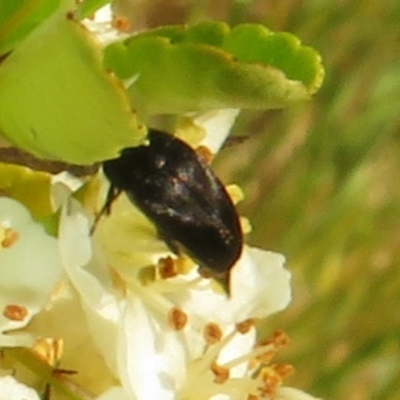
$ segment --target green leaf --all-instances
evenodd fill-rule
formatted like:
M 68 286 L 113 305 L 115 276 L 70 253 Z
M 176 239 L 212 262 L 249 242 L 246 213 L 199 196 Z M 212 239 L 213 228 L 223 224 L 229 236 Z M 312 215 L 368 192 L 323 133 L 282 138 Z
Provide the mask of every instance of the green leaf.
M 24 204 L 36 216 L 41 216 L 48 215 L 54 212 L 54 211 L 51 201 L 51 174 L 41 171 L 34 171 L 27 167 L 19 165 L 0 163 L 0 189 L 4 194 L 17 200 Z
M 105 50 L 105 66 L 115 72 L 118 77 L 126 81 L 134 107 L 147 114 L 162 113 L 176 113 L 223 108 L 243 108 L 264 109 L 285 107 L 297 102 L 309 99 L 320 87 L 324 73 L 319 54 L 313 48 L 302 46 L 297 37 L 287 33 L 272 33 L 265 26 L 254 24 L 242 24 L 232 30 L 223 22 L 204 22 L 192 27 L 178 26 L 163 27 L 134 36 L 122 42 L 110 44 Z
M 78 11 L 78 17 L 81 18 L 89 17 L 93 14 L 99 9 L 105 5 L 111 2 L 111 0 L 85 0 L 79 4 Z
M 0 0 L 0 55 L 5 54 L 13 49 L 19 41 L 23 40 L 28 34 L 59 8 L 60 4 L 60 0 L 15 0 L 11 1 L 7 0 Z
M 249 63 L 263 63 L 274 67 L 283 70 L 288 79 L 299 81 L 303 83 L 307 88 L 310 94 L 315 93 L 319 88 L 322 82 L 322 75 L 319 55 L 311 47 L 301 46 L 300 40 L 295 36 L 285 32 L 273 33 L 269 31 L 261 25 L 243 24 L 235 28 L 227 38 L 223 44 L 224 50 L 229 51 L 241 61 Z
M 32 33 L 0 66 L 0 132 L 19 147 L 40 157 L 78 164 L 89 164 L 117 156 L 121 148 L 136 145 L 141 141 L 145 134 L 144 128 L 138 126 L 125 92 L 118 81 L 104 70 L 98 45 L 92 41 L 87 31 L 76 22 L 67 18 L 63 13 L 50 18 Z

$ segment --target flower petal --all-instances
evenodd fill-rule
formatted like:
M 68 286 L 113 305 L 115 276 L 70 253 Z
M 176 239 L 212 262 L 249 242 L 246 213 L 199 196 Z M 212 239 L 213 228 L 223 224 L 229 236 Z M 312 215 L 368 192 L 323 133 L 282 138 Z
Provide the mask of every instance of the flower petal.
M 67 272 L 75 288 L 81 296 L 81 301 L 87 316 L 89 325 L 92 331 L 93 338 L 108 363 L 111 370 L 116 371 L 115 344 L 123 305 L 113 287 L 112 277 L 104 260 L 100 257 L 92 257 L 93 251 L 89 231 L 89 221 L 76 201 L 72 201 L 63 210 L 60 224 L 59 241 L 61 257 Z
M 203 290 L 191 290 L 191 296 L 187 300 L 183 299 L 182 307 L 191 314 L 195 314 L 207 320 L 213 320 L 222 325 L 227 325 L 243 321 L 250 318 L 264 318 L 285 308 L 291 300 L 290 279 L 290 274 L 284 267 L 284 257 L 277 253 L 270 252 L 255 248 L 245 247 L 241 258 L 231 271 L 231 298 L 227 297 L 225 293 L 217 293 L 211 288 Z
M 280 387 L 277 394 L 276 400 L 321 400 L 314 397 L 298 389 L 287 387 Z
M 197 114 L 193 119 L 193 122 L 203 128 L 208 133 L 200 144 L 210 149 L 213 154 L 216 154 L 220 149 L 228 136 L 236 118 L 239 113 L 240 109 L 219 109 Z
M 0 286 L 0 332 L 8 331 L 26 326 L 34 315 L 41 311 L 61 276 L 62 266 L 60 261 L 56 239 L 48 235 L 40 224 L 33 221 L 27 209 L 16 201 L 8 198 L 0 198 L 0 233 L 1 237 L 0 250 L 1 279 Z M 3 342 L 4 346 L 10 343 Z
M 120 378 L 129 392 L 140 400 L 173 400 L 177 388 L 184 378 L 186 369 L 185 356 L 185 351 L 180 333 L 170 328 L 162 317 L 157 318 L 157 314 L 151 313 L 144 302 L 137 296 L 132 296 L 129 300 L 121 327 L 119 349 L 119 366 Z

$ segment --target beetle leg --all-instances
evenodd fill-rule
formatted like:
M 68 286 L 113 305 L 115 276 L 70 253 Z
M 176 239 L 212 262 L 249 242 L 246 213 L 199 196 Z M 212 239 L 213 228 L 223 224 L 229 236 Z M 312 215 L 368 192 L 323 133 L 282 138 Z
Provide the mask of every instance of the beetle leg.
M 95 217 L 93 224 L 90 230 L 90 235 L 92 235 L 98 223 L 103 215 L 109 215 L 111 212 L 111 208 L 112 204 L 118 197 L 121 193 L 123 191 L 119 189 L 112 185 L 111 185 L 107 193 L 106 201 L 101 209 L 97 214 Z

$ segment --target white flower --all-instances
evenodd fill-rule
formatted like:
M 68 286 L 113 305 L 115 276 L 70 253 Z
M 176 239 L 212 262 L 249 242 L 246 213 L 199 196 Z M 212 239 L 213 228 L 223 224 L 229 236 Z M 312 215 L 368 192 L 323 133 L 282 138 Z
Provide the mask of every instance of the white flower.
M 90 324 L 93 337 L 111 369 L 121 381 L 130 399 L 146 400 L 191 399 L 207 399 L 219 394 L 241 393 L 244 397 L 249 389 L 254 390 L 261 383 L 249 378 L 247 365 L 254 358 L 255 330 L 251 323 L 245 333 L 239 331 L 238 324 L 245 320 L 264 317 L 285 307 L 290 299 L 289 274 L 283 267 L 284 257 L 257 249 L 246 248 L 241 259 L 232 271 L 232 297 L 228 298 L 225 293 L 215 291 L 211 280 L 201 278 L 196 271 L 166 279 L 158 279 L 144 285 L 140 274 L 143 270 L 133 263 L 129 272 L 127 264 L 131 252 L 133 261 L 151 259 L 148 249 L 159 239 L 149 234 L 149 241 L 144 240 L 143 232 L 126 222 L 125 230 L 133 235 L 136 231 L 143 240 L 129 242 L 128 238 L 122 239 L 122 232 L 106 229 L 109 233 L 107 243 L 119 245 L 117 249 L 106 248 L 111 252 L 114 271 L 118 271 L 119 278 L 115 281 L 107 263 L 102 254 L 91 241 L 89 236 L 90 224 L 76 202 L 71 204 L 62 217 L 60 232 L 60 246 L 63 260 L 72 282 L 80 294 Z M 231 379 L 225 384 L 215 384 L 215 365 L 228 368 Z M 120 206 L 113 209 L 113 215 L 118 216 L 121 202 Z
M 10 331 L 26 326 L 31 321 L 32 317 L 42 310 L 61 275 L 62 269 L 58 252 L 57 240 L 46 233 L 41 225 L 33 221 L 27 209 L 16 201 L 8 198 L 0 198 L 0 263 L 1 269 L 0 292 L 0 342 L 1 346 L 14 346 L 29 345 L 32 341 L 28 336 L 20 334 L 9 335 Z

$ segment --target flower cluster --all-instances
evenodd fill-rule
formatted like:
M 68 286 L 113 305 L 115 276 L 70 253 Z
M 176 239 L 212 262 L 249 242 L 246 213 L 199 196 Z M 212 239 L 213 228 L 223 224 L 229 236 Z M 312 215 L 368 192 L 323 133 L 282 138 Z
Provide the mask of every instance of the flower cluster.
M 285 387 L 284 380 L 292 371 L 292 366 L 275 362 L 275 356 L 289 341 L 284 333 L 276 332 L 269 338 L 258 341 L 255 321 L 282 310 L 290 303 L 290 274 L 284 267 L 285 260 L 282 255 L 245 245 L 241 256 L 231 271 L 231 295 L 227 296 L 213 280 L 200 275 L 194 262 L 184 256 L 176 256 L 159 237 L 153 224 L 122 194 L 114 203 L 111 214 L 101 218 L 93 231 L 93 221 L 103 199 L 102 190 L 80 202 L 72 197 L 70 192 L 64 190 L 53 198 L 54 204 L 62 204 L 57 236 L 49 235 L 21 204 L 9 198 L 0 198 L 0 263 L 2 270 L 0 286 L 0 335 L 1 347 L 10 349 L 29 348 L 39 366 L 35 371 L 45 380 L 38 383 L 20 365 L 30 366 L 28 355 L 10 351 L 12 361 L 1 363 L 0 400 L 35 400 L 40 397 L 29 385 L 56 399 L 57 393 L 52 386 L 74 399 L 125 400 L 253 400 L 261 399 L 309 400 L 313 397 L 294 389 Z M 224 141 L 238 110 L 222 110 L 188 119 L 190 128 L 181 128 L 181 135 L 195 127 L 206 134 L 197 144 L 214 155 Z M 101 186 L 105 184 L 105 179 L 100 175 Z
M 113 205 L 111 215 L 102 217 L 91 235 L 93 217 L 81 203 L 68 197 L 62 210 L 58 240 L 47 235 L 41 227 L 31 219 L 27 210 L 12 199 L 1 199 L 2 250 L 0 254 L 4 277 L 1 284 L 3 305 L 2 346 L 30 346 L 57 371 L 58 365 L 76 371 L 77 380 L 84 388 L 87 384 L 103 399 L 167 400 L 206 399 L 295 399 L 308 398 L 305 394 L 282 386 L 284 379 L 293 369 L 288 365 L 278 364 L 273 360 L 278 351 L 287 344 L 287 337 L 279 331 L 266 340 L 258 341 L 254 322 L 286 308 L 290 300 L 290 274 L 284 267 L 284 256 L 245 245 L 241 258 L 231 271 L 232 295 L 228 297 L 212 279 L 203 278 L 192 261 L 184 256 L 176 257 L 157 235 L 155 228 L 122 194 Z M 205 124 L 209 129 L 202 145 L 209 141 L 209 148 L 217 148 L 221 137 L 210 141 L 210 125 Z M 52 338 L 51 350 L 41 351 L 43 337 Z M 65 347 L 54 359 L 54 347 Z

